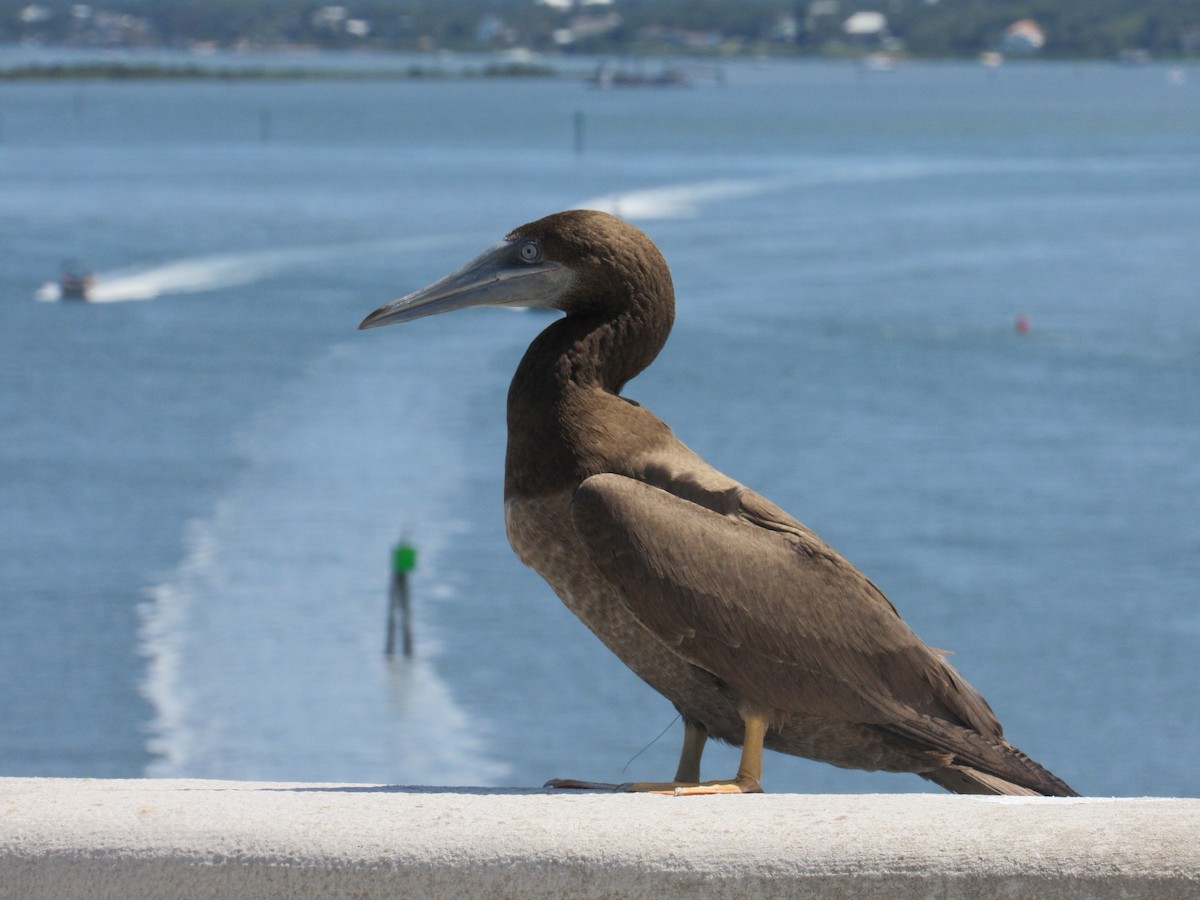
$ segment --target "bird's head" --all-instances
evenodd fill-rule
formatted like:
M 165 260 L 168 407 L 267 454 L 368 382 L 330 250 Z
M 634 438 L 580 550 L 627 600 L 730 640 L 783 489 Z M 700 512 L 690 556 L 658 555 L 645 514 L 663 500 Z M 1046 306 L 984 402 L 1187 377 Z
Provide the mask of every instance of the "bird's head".
M 634 303 L 666 302 L 673 315 L 673 292 L 668 267 L 652 241 L 637 228 L 607 213 L 588 210 L 575 210 L 558 213 L 520 227 L 459 270 L 422 289 L 386 305 L 367 316 L 358 328 L 366 329 L 475 306 L 552 308 L 571 313 L 593 312 L 611 315 Z

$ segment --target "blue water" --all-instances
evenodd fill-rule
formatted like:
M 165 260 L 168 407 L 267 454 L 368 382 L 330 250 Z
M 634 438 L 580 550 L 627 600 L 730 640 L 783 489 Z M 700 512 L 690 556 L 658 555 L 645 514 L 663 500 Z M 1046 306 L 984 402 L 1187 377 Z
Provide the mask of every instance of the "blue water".
M 546 319 L 536 314 L 478 310 L 360 335 L 354 327 L 374 307 L 437 278 L 520 223 L 571 205 L 605 206 L 648 230 L 672 263 L 680 305 L 676 331 L 658 363 L 627 388 L 710 461 L 795 513 L 868 573 L 929 643 L 943 648 L 996 708 L 1014 742 L 1088 795 L 1198 794 L 1200 617 L 1200 70 L 1158 67 L 909 65 L 884 74 L 831 64 L 732 65 L 723 87 L 599 93 L 574 82 L 2 84 L 0 97 L 0 775 L 163 775 L 531 786 L 557 775 L 619 781 L 670 775 L 681 730 L 671 708 L 614 660 L 507 549 L 501 511 L 505 389 L 521 352 Z M 415 660 L 388 664 L 382 654 L 389 545 L 406 532 L 417 544 Z M 772 754 L 765 770 L 769 790 L 925 790 L 919 778 L 849 772 Z M 65 258 L 84 258 L 100 275 L 99 304 L 55 303 L 54 276 Z M 731 773 L 737 754 L 717 747 L 706 756 L 706 777 Z M 586 154 L 573 151 L 575 112 L 586 115 Z

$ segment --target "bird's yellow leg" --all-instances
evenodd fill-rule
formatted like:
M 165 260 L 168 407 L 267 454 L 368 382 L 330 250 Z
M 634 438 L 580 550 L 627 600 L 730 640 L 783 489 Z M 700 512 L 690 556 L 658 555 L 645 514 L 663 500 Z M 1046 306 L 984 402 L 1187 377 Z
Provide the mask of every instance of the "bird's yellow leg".
M 746 793 L 761 793 L 763 746 L 767 725 L 766 717 L 758 715 L 744 716 L 744 731 L 742 755 L 737 775 L 730 781 L 718 781 L 698 783 L 681 783 L 677 776 L 677 781 L 672 783 L 635 783 L 619 786 L 617 790 L 629 792 L 646 792 L 677 796 Z M 695 754 L 695 775 L 699 775 L 699 756 L 708 733 L 702 732 Z M 685 732 L 685 746 L 680 765 L 681 772 L 690 762 L 687 731 Z M 692 774 L 689 770 L 683 774 Z
M 702 725 L 685 719 L 685 728 L 684 739 L 677 771 L 674 778 L 675 784 L 697 784 L 700 780 L 700 769 L 701 759 L 708 736 L 707 730 Z

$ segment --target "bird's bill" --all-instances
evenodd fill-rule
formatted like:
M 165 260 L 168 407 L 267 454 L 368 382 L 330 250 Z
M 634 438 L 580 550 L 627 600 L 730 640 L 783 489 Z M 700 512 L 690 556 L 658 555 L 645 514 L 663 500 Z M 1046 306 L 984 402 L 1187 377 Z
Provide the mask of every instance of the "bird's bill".
M 459 270 L 421 290 L 389 303 L 367 316 L 359 326 L 359 330 L 408 321 L 460 309 L 479 306 L 522 307 L 549 307 L 569 286 L 571 279 L 570 270 L 558 263 L 545 260 L 531 264 L 523 262 L 516 254 L 514 242 L 504 242 L 491 248 Z

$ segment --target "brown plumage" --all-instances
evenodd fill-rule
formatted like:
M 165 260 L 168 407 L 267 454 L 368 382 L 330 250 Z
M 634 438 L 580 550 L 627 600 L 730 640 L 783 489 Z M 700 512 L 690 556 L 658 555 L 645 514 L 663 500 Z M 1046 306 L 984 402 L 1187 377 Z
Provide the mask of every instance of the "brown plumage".
M 572 611 L 635 672 L 677 707 L 686 722 L 684 750 L 674 782 L 624 788 L 669 790 L 699 782 L 699 760 L 708 735 L 744 747 L 738 778 L 675 792 L 759 791 L 762 747 L 854 768 L 915 773 L 959 793 L 1074 795 L 1070 787 L 1008 743 L 989 705 L 943 658 L 919 639 L 876 586 L 799 521 L 701 460 L 650 412 L 619 394 L 626 382 L 650 365 L 667 340 L 674 319 L 674 294 L 668 266 L 650 239 L 634 227 L 605 213 L 571 210 L 523 226 L 461 271 L 368 316 L 364 328 L 474 305 L 548 306 L 567 313 L 536 337 L 518 367 L 509 392 L 505 508 L 508 536 L 519 557 L 543 576 Z

